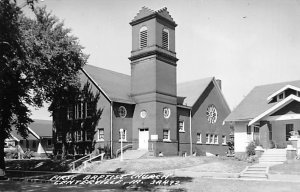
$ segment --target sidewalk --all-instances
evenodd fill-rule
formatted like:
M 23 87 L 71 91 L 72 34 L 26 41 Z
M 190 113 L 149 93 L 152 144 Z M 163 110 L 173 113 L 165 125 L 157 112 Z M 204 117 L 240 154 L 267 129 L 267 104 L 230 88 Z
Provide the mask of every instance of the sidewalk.
M 228 179 L 245 180 L 239 178 L 240 173 L 217 172 L 205 172 L 200 169 L 200 166 L 195 166 L 193 167 L 178 169 L 164 171 L 165 174 L 172 174 L 175 176 L 184 177 L 203 178 L 222 179 Z M 264 180 L 258 180 L 261 181 L 269 181 L 288 182 L 300 182 L 300 175 L 285 174 L 281 174 L 277 173 L 278 174 L 268 174 L 268 179 Z

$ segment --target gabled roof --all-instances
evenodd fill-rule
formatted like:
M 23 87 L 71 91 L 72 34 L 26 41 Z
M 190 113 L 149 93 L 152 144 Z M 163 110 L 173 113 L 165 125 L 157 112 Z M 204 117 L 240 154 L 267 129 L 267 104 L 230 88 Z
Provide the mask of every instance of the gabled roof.
M 152 10 L 147 7 L 142 7 L 142 8 L 130 23 L 131 25 L 135 25 L 136 24 L 144 21 L 145 20 L 151 19 L 155 17 L 159 17 L 163 19 L 167 20 L 175 26 L 177 26 L 177 25 L 172 17 L 167 10 L 167 8 L 165 7 L 156 11 Z
M 188 106 L 193 107 L 197 101 L 203 94 L 210 84 L 213 83 L 213 85 L 216 89 L 220 99 L 228 113 L 230 113 L 230 109 L 228 104 L 224 97 L 224 96 L 221 90 L 214 77 L 207 77 L 209 78 L 200 79 L 192 81 L 180 83 L 177 86 L 177 93 L 178 101 L 180 101 L 184 99 L 183 103 L 179 103 L 180 105 L 184 105 Z
M 52 121 L 48 120 L 34 120 L 34 122 L 29 125 L 28 128 L 28 137 L 25 139 L 30 140 L 37 140 L 43 137 L 52 137 Z M 14 138 L 12 139 L 20 140 L 24 140 L 24 138 L 19 134 L 18 133 L 15 127 L 12 127 L 11 136 Z
M 226 121 L 250 121 L 256 117 L 260 115 L 278 103 L 274 102 L 270 104 L 267 100 L 267 98 L 278 90 L 287 85 L 291 85 L 296 87 L 300 87 L 300 80 L 296 81 L 284 82 L 280 83 L 264 85 L 255 87 L 250 92 L 241 102 L 232 112 L 225 120 Z
M 255 123 L 264 117 L 273 113 L 281 109 L 285 106 L 292 102 L 293 101 L 295 101 L 300 102 L 300 98 L 297 96 L 293 95 L 289 95 L 288 97 L 281 101 L 277 103 L 273 106 L 262 113 L 253 119 L 249 122 L 249 125 L 251 125 Z
M 300 88 L 290 85 L 287 85 L 278 90 L 267 98 L 268 101 L 271 101 L 273 98 L 274 97 L 278 95 L 288 89 L 292 89 L 296 91 L 299 91 L 300 93 Z
M 209 84 L 213 79 L 213 77 L 207 77 L 209 78 L 200 79 L 192 81 L 185 82 L 177 84 L 177 96 L 183 98 L 181 97 L 185 97 L 184 102 L 183 100 L 183 105 L 192 106 L 193 106 L 198 99 L 202 94 L 208 86 Z
M 105 69 L 97 67 L 90 65 L 85 65 L 83 69 L 83 71 L 85 71 L 87 76 L 94 82 L 103 94 L 105 94 L 111 101 L 127 103 L 134 103 L 131 98 L 130 95 L 131 88 L 130 87 L 130 83 L 131 79 L 129 75 L 124 74 Z
M 34 122 L 29 125 L 29 128 L 37 134 L 38 136 L 43 137 L 52 137 L 52 121 L 50 120 L 39 120 L 35 119 Z

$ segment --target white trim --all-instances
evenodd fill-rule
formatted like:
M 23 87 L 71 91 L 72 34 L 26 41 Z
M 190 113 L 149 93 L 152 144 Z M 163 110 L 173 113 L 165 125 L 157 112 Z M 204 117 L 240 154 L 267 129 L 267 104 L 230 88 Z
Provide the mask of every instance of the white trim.
M 36 137 L 39 141 L 41 139 L 39 135 L 36 133 L 28 126 L 27 129 L 28 127 L 28 129 L 34 137 Z
M 299 102 L 300 102 L 300 98 L 294 95 L 291 95 L 279 102 L 275 105 L 267 110 L 250 121 L 248 125 L 250 126 L 259 120 L 268 115 L 282 108 L 293 101 L 294 100 L 298 101 Z
M 270 116 L 263 118 L 263 120 L 272 121 L 288 120 L 291 120 L 300 119 L 300 114 L 284 114 L 286 115 L 271 116 Z
M 300 92 L 300 88 L 290 85 L 287 85 L 285 86 L 272 94 L 267 98 L 267 101 L 271 101 L 273 97 L 277 96 L 279 94 L 284 91 L 288 89 L 292 89 L 296 91 Z

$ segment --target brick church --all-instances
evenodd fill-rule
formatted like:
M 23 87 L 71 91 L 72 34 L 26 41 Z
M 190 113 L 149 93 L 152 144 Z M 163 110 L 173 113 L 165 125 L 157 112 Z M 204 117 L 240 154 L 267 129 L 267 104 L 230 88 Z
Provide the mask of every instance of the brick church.
M 130 58 L 131 76 L 89 65 L 84 66 L 80 73 L 80 81 L 82 85 L 89 83 L 91 92 L 100 94 L 93 107 L 89 99 L 83 99 L 70 105 L 61 107 L 60 111 L 56 111 L 53 116 L 54 155 L 60 155 L 64 149 L 66 154 L 73 155 L 83 155 L 91 153 L 99 153 L 104 151 L 111 157 L 117 156 L 120 151 L 120 142 L 122 138 L 123 150 L 134 150 L 145 151 L 156 156 L 162 154 L 166 156 L 173 155 L 189 155 L 193 154 L 200 155 L 210 154 L 219 155 L 225 155 L 228 149 L 226 143 L 230 135 L 229 125 L 223 124 L 223 120 L 229 115 L 230 110 L 221 90 L 221 81 L 211 77 L 177 84 L 176 70 L 178 61 L 175 50 L 175 29 L 177 25 L 166 8 L 155 11 L 143 7 L 130 23 L 132 27 L 132 49 Z M 101 111 L 101 116 L 93 122 L 92 108 Z

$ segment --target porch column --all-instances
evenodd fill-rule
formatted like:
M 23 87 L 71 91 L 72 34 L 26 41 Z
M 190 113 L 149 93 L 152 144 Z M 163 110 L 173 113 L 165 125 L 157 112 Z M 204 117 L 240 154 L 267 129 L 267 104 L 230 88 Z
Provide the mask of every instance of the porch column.
M 260 121 L 259 137 L 260 143 L 262 146 L 262 147 L 266 149 L 270 148 L 270 132 L 272 132 L 272 126 L 270 122 L 268 121 Z

